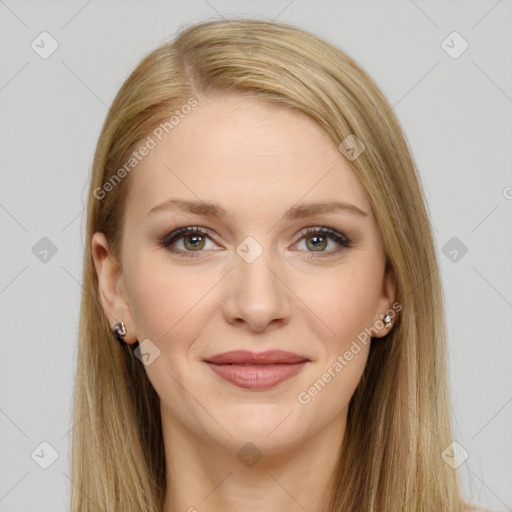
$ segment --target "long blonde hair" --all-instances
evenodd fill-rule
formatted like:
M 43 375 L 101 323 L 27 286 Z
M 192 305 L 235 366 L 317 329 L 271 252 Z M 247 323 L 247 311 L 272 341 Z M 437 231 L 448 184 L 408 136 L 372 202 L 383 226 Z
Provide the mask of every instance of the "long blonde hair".
M 208 21 L 184 28 L 172 42 L 164 44 L 146 56 L 122 85 L 105 120 L 94 157 L 88 202 L 82 298 L 73 419 L 71 510 L 78 512 L 98 510 L 162 512 L 166 479 L 159 399 L 137 357 L 116 342 L 99 299 L 98 284 L 91 253 L 91 237 L 98 230 L 106 235 L 115 256 L 121 261 L 120 246 L 127 192 L 135 169 L 119 180 L 119 171 L 137 145 L 192 98 L 198 100 L 209 91 L 237 92 L 255 96 L 274 104 L 292 106 L 315 120 L 338 145 L 352 134 L 364 144 L 365 150 L 349 164 L 369 196 L 384 243 L 387 259 L 386 270 L 395 274 L 401 311 L 398 322 L 384 340 L 372 344 L 364 374 L 351 400 L 344 439 L 340 444 L 340 459 L 334 476 L 328 512 L 414 512 L 441 511 L 460 512 L 466 504 L 461 495 L 457 473 L 441 458 L 442 451 L 452 442 L 447 372 L 445 322 L 441 283 L 421 183 L 402 130 L 389 104 L 369 75 L 341 50 L 304 30 L 280 23 L 249 19 Z

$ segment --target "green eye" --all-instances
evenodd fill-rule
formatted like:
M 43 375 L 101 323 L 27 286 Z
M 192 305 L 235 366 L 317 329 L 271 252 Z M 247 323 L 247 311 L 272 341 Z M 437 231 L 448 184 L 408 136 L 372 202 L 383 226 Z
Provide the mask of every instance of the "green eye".
M 322 256 L 328 256 L 339 253 L 343 249 L 352 247 L 352 241 L 342 234 L 333 229 L 326 227 L 319 228 L 308 228 L 301 233 L 298 242 L 306 241 L 306 248 L 305 252 L 311 252 L 311 257 Z M 174 253 L 188 257 L 196 257 L 207 248 L 206 245 L 208 241 L 213 242 L 207 231 L 199 227 L 188 226 L 176 230 L 168 234 L 160 241 L 160 245 Z M 332 241 L 338 246 L 330 250 L 325 250 L 328 246 L 328 241 Z M 183 239 L 183 248 L 176 248 L 175 244 Z

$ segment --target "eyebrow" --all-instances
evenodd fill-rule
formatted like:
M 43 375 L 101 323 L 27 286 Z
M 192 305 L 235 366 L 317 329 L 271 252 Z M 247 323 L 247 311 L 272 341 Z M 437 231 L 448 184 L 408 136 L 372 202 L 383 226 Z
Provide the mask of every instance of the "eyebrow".
M 293 206 L 286 211 L 283 217 L 286 220 L 297 220 L 320 214 L 339 212 L 343 212 L 366 218 L 369 214 L 353 204 L 343 201 L 330 201 L 328 202 L 304 203 L 304 204 Z M 218 205 L 201 201 L 195 201 L 180 199 L 170 199 L 154 207 L 148 212 L 147 216 L 158 212 L 173 211 L 177 211 L 222 219 L 229 216 L 228 212 L 222 207 Z

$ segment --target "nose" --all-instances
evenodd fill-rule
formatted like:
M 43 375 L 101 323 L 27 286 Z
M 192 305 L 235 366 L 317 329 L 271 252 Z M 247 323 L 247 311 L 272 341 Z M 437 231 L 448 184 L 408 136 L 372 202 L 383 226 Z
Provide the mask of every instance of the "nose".
M 223 303 L 223 313 L 228 323 L 239 326 L 243 325 L 251 331 L 264 331 L 271 324 L 275 326 L 288 323 L 292 304 L 291 299 L 293 294 L 287 286 L 283 270 L 281 266 L 270 250 L 265 249 L 255 260 L 251 262 L 236 254 L 234 258 L 234 267 L 227 276 L 226 297 Z

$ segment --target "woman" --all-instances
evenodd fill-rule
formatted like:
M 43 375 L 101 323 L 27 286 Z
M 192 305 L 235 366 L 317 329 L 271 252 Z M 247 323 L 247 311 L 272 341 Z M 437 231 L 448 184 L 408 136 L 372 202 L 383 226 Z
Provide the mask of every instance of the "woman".
M 451 431 L 442 293 L 430 226 L 417 172 L 396 116 L 372 79 L 345 53 L 315 36 L 291 26 L 255 20 L 224 20 L 193 25 L 143 59 L 121 88 L 106 119 L 96 150 L 90 188 L 74 416 L 72 510 L 142 510 L 151 512 L 252 510 L 257 511 L 469 511 L 459 489 Z

